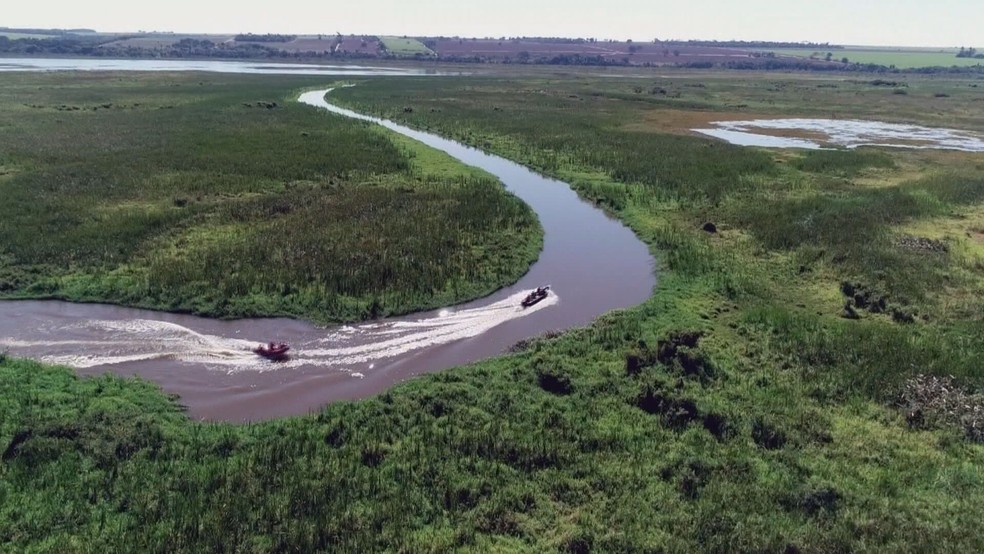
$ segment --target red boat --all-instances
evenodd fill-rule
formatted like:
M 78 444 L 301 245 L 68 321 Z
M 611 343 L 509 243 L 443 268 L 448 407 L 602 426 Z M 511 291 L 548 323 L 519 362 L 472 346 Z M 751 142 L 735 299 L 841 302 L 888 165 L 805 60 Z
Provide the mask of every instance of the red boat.
M 536 288 L 525 297 L 521 302 L 523 308 L 529 307 L 539 302 L 547 297 L 550 286 L 546 284 L 546 286 Z
M 252 351 L 262 357 L 273 360 L 283 360 L 288 358 L 287 353 L 290 348 L 288 344 L 284 343 L 270 342 L 268 344 L 259 346 Z

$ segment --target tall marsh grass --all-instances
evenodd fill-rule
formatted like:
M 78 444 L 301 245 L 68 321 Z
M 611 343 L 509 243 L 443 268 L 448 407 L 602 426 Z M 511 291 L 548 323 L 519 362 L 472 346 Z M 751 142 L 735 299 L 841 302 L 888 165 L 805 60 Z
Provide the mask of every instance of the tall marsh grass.
M 262 79 L 174 76 L 158 81 L 144 76 L 126 88 L 99 77 L 84 77 L 69 86 L 26 92 L 23 84 L 50 81 L 50 76 L 21 76 L 0 86 L 0 123 L 11 129 L 0 137 L 0 149 L 22 170 L 1 180 L 5 200 L 0 207 L 0 292 L 12 297 L 54 297 L 115 302 L 220 316 L 295 315 L 323 322 L 360 319 L 433 307 L 483 295 L 518 278 L 537 256 L 541 233 L 532 211 L 493 182 L 453 164 L 436 176 L 384 133 L 365 123 L 325 114 L 289 100 L 290 86 Z M 277 100 L 275 108 L 256 107 L 255 98 Z M 77 112 L 55 109 L 65 103 L 82 104 Z M 101 97 L 94 112 L 82 98 Z

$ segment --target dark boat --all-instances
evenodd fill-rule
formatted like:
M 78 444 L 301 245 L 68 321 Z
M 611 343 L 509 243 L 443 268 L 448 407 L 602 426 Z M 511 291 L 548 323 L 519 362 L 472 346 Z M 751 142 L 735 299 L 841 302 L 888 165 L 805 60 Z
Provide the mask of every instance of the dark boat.
M 259 346 L 252 351 L 262 357 L 273 360 L 283 360 L 287 359 L 287 353 L 290 348 L 286 343 L 269 342 L 268 344 Z
M 547 297 L 550 286 L 546 284 L 546 286 L 536 288 L 525 297 L 521 302 L 523 308 L 529 307 L 539 302 Z

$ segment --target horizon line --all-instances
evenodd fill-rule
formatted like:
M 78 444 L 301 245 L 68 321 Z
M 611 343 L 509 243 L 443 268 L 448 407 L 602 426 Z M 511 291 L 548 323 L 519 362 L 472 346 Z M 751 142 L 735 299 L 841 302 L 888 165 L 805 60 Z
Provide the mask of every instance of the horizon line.
M 843 48 L 859 47 L 866 48 L 886 48 L 957 49 L 968 45 L 938 45 L 841 43 L 804 40 L 692 38 L 683 39 L 679 38 L 648 38 L 644 39 L 632 38 L 593 37 L 552 35 L 525 35 L 475 36 L 435 34 L 389 33 L 355 33 L 327 32 L 269 31 L 259 32 L 251 30 L 231 32 L 213 31 L 137 30 L 124 31 L 114 30 L 101 30 L 85 27 L 5 26 L 0 26 L 1 29 L 13 32 L 35 30 L 70 32 L 75 31 L 86 31 L 98 34 L 116 35 L 137 34 L 158 34 L 220 36 L 247 34 L 278 34 L 302 36 L 365 36 L 421 38 L 451 38 L 485 40 L 548 39 L 583 40 L 592 40 L 600 42 L 636 42 L 650 44 L 658 42 L 665 43 L 706 42 L 757 43 L 777 43 L 800 44 L 804 46 L 827 46 Z

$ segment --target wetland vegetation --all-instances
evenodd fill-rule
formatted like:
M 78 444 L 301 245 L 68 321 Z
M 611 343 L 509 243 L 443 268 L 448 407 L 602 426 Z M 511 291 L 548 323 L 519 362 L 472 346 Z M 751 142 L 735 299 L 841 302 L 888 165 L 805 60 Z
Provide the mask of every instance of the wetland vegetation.
M 68 84 L 61 75 L 13 75 L 2 85 L 0 185 L 0 296 L 8 298 L 53 298 L 106 302 L 223 317 L 290 315 L 320 322 L 351 321 L 436 307 L 478 297 L 517 279 L 537 256 L 543 237 L 534 214 L 491 176 L 456 164 L 441 154 L 368 125 L 325 114 L 292 101 L 298 87 L 267 79 L 204 75 L 151 76 L 77 75 Z
M 695 122 L 774 115 L 862 117 L 984 131 L 978 80 L 909 78 L 907 96 L 861 81 L 754 75 L 605 80 L 570 74 L 556 77 L 375 79 L 338 93 L 350 106 L 466 141 L 561 178 L 629 224 L 661 259 L 660 286 L 643 306 L 606 315 L 587 328 L 524 342 L 506 356 L 412 381 L 370 400 L 331 405 L 319 414 L 238 427 L 188 422 L 176 406 L 147 383 L 111 377 L 76 379 L 69 370 L 9 359 L 0 360 L 2 466 L 0 540 L 15 547 L 67 551 L 443 551 L 684 552 L 963 552 L 984 550 L 977 509 L 984 500 L 984 447 L 981 443 L 984 344 L 984 160 L 973 153 L 875 149 L 805 153 L 735 147 L 688 134 Z

